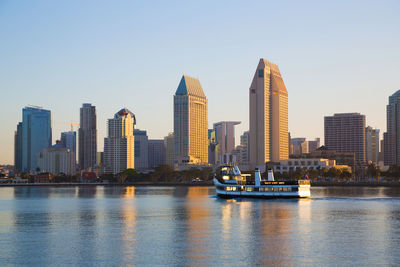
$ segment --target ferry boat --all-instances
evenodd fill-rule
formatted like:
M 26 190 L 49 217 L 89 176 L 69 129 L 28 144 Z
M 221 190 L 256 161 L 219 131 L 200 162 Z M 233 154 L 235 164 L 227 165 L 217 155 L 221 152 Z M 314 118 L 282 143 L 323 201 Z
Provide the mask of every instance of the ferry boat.
M 250 174 L 242 174 L 237 166 L 221 166 L 220 169 L 219 174 L 213 179 L 216 190 L 218 196 L 224 198 L 241 198 L 245 197 L 258 198 L 306 198 L 311 196 L 310 191 L 310 181 L 306 179 L 293 181 L 275 181 L 272 169 L 268 171 L 268 180 L 263 180 L 259 169 L 255 168 L 255 173 L 254 180 L 252 179 Z

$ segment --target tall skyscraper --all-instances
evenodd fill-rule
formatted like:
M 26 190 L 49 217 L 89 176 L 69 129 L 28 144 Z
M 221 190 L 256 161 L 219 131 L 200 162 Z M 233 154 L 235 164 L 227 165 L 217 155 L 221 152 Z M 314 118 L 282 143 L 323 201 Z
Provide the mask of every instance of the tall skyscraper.
M 97 134 L 96 111 L 95 106 L 85 103 L 80 109 L 80 117 L 79 140 L 79 161 L 80 169 L 87 169 L 92 167 L 96 165 L 97 149 Z
M 108 119 L 108 136 L 104 140 L 104 164 L 105 172 L 110 172 L 114 174 L 121 172 L 129 168 L 135 168 L 134 163 L 135 157 L 134 152 L 134 136 L 133 132 L 136 121 L 134 114 L 125 107 L 115 114 L 113 119 Z
M 266 162 L 276 162 L 280 160 L 288 159 L 289 155 L 288 118 L 288 94 L 278 66 L 264 59 L 260 59 L 253 80 L 249 89 L 250 107 L 250 162 L 251 168 L 258 167 L 264 170 Z
M 23 110 L 22 133 L 22 165 L 21 169 L 26 172 L 29 171 L 34 170 L 38 167 L 37 162 L 37 155 L 42 149 L 50 147 L 52 142 L 51 114 L 49 110 L 44 109 L 35 107 L 25 107 Z
M 208 164 L 208 102 L 198 79 L 197 79 L 184 75 L 182 78 L 174 96 L 174 139 L 175 137 L 174 148 L 175 158 L 178 162 L 182 162 L 194 164 Z
M 380 130 L 378 129 L 373 129 L 373 128 L 369 126 L 365 129 L 366 149 L 366 160 L 367 162 L 378 163 L 379 153 L 379 134 Z
M 334 116 L 325 116 L 324 123 L 325 147 L 329 150 L 333 150 L 337 152 L 355 152 L 355 158 L 356 168 L 361 168 L 365 166 L 366 159 L 365 148 L 365 115 L 361 115 L 360 113 L 343 113 L 339 114 L 334 114 Z
M 22 171 L 22 122 L 19 122 L 17 126 L 17 130 L 15 131 L 14 142 L 14 167 L 15 171 Z
M 164 139 L 165 152 L 166 154 L 165 158 L 166 164 L 173 168 L 174 166 L 174 135 L 173 133 L 169 133 L 168 136 L 165 136 Z
M 148 153 L 148 139 L 147 132 L 144 130 L 134 129 L 135 149 L 134 147 L 135 153 L 135 169 L 140 170 L 144 170 L 149 168 Z
M 160 139 L 162 140 L 149 140 L 148 143 L 148 158 L 149 168 L 153 169 L 157 167 L 162 164 L 165 164 L 165 153 L 166 153 L 164 145 L 164 140 Z
M 389 102 L 387 106 L 387 131 L 384 135 L 384 165 L 400 165 L 400 105 L 399 107 L 400 99 L 400 90 L 399 90 L 389 97 Z

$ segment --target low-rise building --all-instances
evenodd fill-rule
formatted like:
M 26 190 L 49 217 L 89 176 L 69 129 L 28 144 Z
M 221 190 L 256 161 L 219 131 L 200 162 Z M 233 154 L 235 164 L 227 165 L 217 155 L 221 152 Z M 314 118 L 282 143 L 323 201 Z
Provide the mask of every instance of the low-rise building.
M 338 169 L 345 170 L 351 173 L 351 167 L 346 165 L 337 165 L 335 160 L 320 158 L 297 158 L 299 159 L 294 159 L 282 160 L 275 164 L 273 168 L 274 168 L 274 172 L 284 173 L 285 172 L 295 171 L 300 169 L 313 170 L 321 170 L 324 168 L 329 169 L 333 167 Z

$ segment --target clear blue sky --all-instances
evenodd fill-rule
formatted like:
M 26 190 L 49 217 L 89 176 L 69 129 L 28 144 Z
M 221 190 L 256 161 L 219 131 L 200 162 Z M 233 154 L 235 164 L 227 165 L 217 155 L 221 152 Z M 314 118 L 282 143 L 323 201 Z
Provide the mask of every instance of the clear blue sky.
M 84 1 L 28 1 L 0 0 L 0 90 L 1 94 L 0 117 L 0 163 L 13 163 L 13 134 L 22 115 L 21 109 L 27 104 L 38 105 L 51 110 L 53 122 L 53 141 L 59 138 L 60 132 L 70 129 L 70 121 L 79 122 L 79 108 L 85 101 L 97 106 L 98 146 L 102 151 L 106 127 L 106 120 L 121 108 L 126 107 L 136 114 L 138 128 L 147 130 L 150 138 L 161 138 L 173 130 L 173 95 L 183 73 L 199 78 L 209 102 L 209 124 L 223 120 L 243 121 L 237 128 L 237 137 L 248 128 L 248 90 L 259 59 L 263 57 L 279 65 L 289 94 L 289 127 L 292 137 L 323 138 L 323 117 L 338 112 L 360 112 L 367 116 L 367 124 L 385 131 L 386 125 L 385 113 L 388 96 L 400 88 L 400 1 L 197 1 Z

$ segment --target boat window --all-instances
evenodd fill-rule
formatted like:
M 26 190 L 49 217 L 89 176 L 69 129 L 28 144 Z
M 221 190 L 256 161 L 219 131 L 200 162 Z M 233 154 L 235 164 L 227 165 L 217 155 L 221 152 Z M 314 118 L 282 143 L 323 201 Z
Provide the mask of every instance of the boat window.
M 253 191 L 254 188 L 252 187 L 246 187 L 246 191 L 250 192 Z

